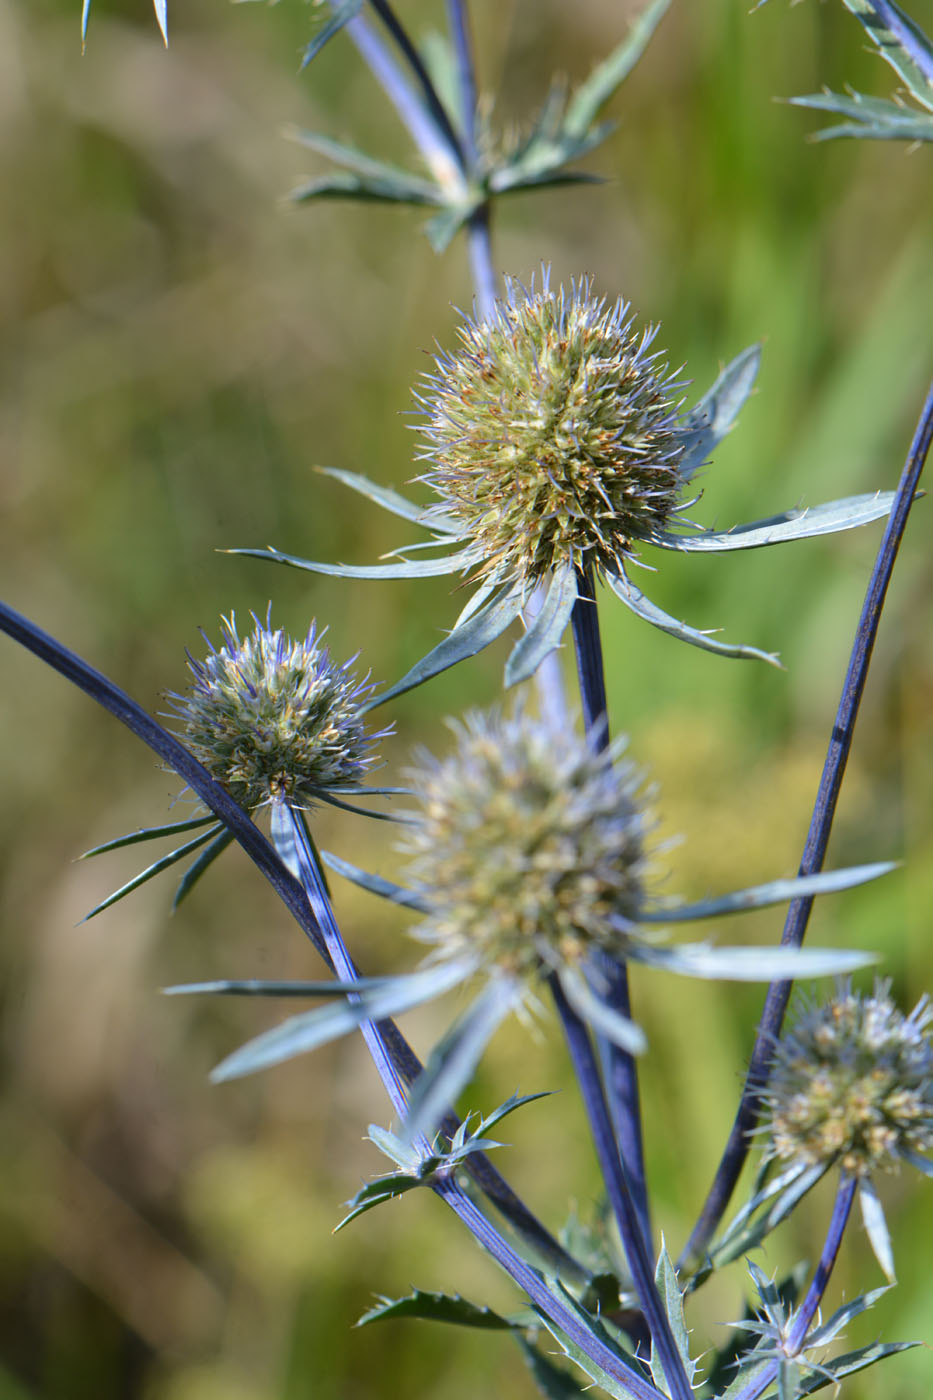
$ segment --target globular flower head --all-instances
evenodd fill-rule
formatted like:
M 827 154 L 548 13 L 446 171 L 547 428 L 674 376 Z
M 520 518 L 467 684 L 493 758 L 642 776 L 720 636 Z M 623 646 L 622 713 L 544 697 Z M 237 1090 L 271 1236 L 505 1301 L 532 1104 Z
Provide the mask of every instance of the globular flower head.
M 410 879 L 429 912 L 415 935 L 435 945 L 441 957 L 459 958 L 524 979 L 534 979 L 598 946 L 623 950 L 617 923 L 637 915 L 648 865 L 644 839 L 649 824 L 635 797 L 641 780 L 631 765 L 618 759 L 618 750 L 597 754 L 572 732 L 558 732 L 518 711 L 513 715 L 474 713 L 452 726 L 457 740 L 453 753 L 441 760 L 422 752 L 419 765 L 407 778 L 420 800 L 420 812 L 406 831 L 403 848 L 411 856 Z
M 775 1157 L 813 1165 L 837 1161 L 846 1172 L 863 1177 L 878 1169 L 895 1170 L 901 1158 L 926 1153 L 933 1145 L 933 1049 L 928 1032 L 932 1012 L 926 998 L 906 1018 L 890 1000 L 887 984 L 879 983 L 871 996 L 864 996 L 844 984 L 830 1002 L 809 1007 L 776 1046 L 767 1096 L 771 1150 Z
M 241 641 L 232 615 L 221 625 L 222 645 L 218 650 L 208 641 L 209 652 L 203 661 L 188 657 L 193 683 L 188 694 L 168 696 L 189 749 L 244 808 L 251 810 L 267 802 L 287 801 L 306 806 L 323 793 L 357 784 L 373 760 L 370 750 L 376 736 L 367 732 L 359 707 L 373 687 L 357 680 L 350 669 L 351 662 L 335 665 L 313 622 L 305 638 L 297 641 L 253 617 L 253 630 Z
M 595 298 L 587 279 L 552 292 L 545 279 L 539 292 L 512 281 L 490 320 L 463 322 L 458 350 L 440 355 L 419 399 L 424 412 L 425 455 L 435 463 L 425 479 L 441 497 L 440 511 L 474 541 L 478 576 L 499 583 L 517 581 L 530 586 L 550 570 L 569 563 L 617 574 L 632 551 L 631 542 L 664 527 L 677 511 L 684 479 L 679 469 L 685 438 L 678 426 L 679 387 L 661 352 L 650 351 L 656 328 L 638 329 L 627 302 Z

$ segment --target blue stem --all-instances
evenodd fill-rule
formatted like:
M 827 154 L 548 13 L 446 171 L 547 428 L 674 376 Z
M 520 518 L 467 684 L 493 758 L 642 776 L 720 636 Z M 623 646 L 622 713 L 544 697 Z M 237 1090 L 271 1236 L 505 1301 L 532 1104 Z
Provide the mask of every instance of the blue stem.
M 457 133 L 417 50 L 387 0 L 370 0 L 370 4 L 381 20 L 401 53 L 421 90 L 423 102 L 437 132 L 442 136 L 460 171 L 465 171 L 467 167 L 463 146 Z
M 392 104 L 432 173 L 443 187 L 462 183 L 462 169 L 458 156 L 445 136 L 440 133 L 434 120 L 416 95 L 387 47 L 363 17 L 358 16 L 347 24 L 346 31 L 381 88 Z
M 0 602 L 0 629 L 78 687 L 119 720 L 184 779 L 193 792 L 222 820 L 274 889 L 332 972 L 336 970 L 324 935 L 303 885 L 292 875 L 258 827 L 187 749 L 114 683 L 25 618 Z M 533 1215 L 487 1159 L 473 1153 L 465 1166 L 492 1202 L 556 1272 L 577 1283 L 586 1283 L 590 1276 Z M 380 1023 L 393 1067 L 393 1076 L 410 1085 L 423 1069 L 418 1058 L 392 1021 Z M 442 1125 L 451 1137 L 460 1124 L 453 1114 L 446 1116 Z
M 816 873 L 822 868 L 889 582 L 933 435 L 933 387 L 931 383 L 915 432 L 865 596 L 798 874 Z M 704 1206 L 681 1257 L 681 1265 L 700 1257 L 724 1215 L 750 1148 L 751 1136 L 758 1122 L 769 1075 L 774 1040 L 779 1037 L 793 984 L 781 981 L 770 985 L 735 1120 Z M 782 945 L 801 946 L 813 904 L 812 898 L 795 901 L 789 907 L 782 936 Z
M 894 36 L 907 52 L 911 60 L 923 74 L 927 81 L 933 85 L 933 57 L 927 47 L 919 41 L 906 21 L 887 0 L 868 0 L 869 4 L 881 22 Z M 885 46 L 879 41 L 879 47 L 883 51 Z
M 646 1244 L 650 1245 L 652 1237 L 645 1167 L 637 1067 L 633 1056 L 604 1037 L 597 1037 L 606 1076 L 606 1084 L 617 1140 L 636 1204 L 638 1219 Z M 609 743 L 607 703 L 598 614 L 591 571 L 579 570 L 578 575 L 578 599 L 571 615 L 585 728 L 591 744 L 601 752 Z M 627 970 L 624 963 L 603 953 L 593 955 L 600 971 L 600 996 L 625 1018 L 632 1019 Z
M 801 1307 L 794 1315 L 792 1325 L 784 1346 L 785 1358 L 791 1362 L 797 1357 L 805 1343 L 807 1334 L 816 1315 L 836 1262 L 853 1204 L 857 1185 L 856 1178 L 843 1174 L 838 1187 L 830 1223 L 820 1260 Z M 733 1400 L 756 1400 L 778 1379 L 781 1361 L 775 1361 L 753 1379 L 735 1396 Z
M 448 24 L 457 65 L 457 80 L 460 102 L 460 121 L 465 163 L 470 170 L 475 170 L 477 153 L 475 136 L 477 101 L 477 90 L 472 47 L 469 31 L 468 18 L 463 0 L 447 0 Z
M 557 975 L 552 974 L 549 983 L 562 1023 L 590 1125 L 600 1167 L 619 1230 L 625 1255 L 642 1311 L 670 1388 L 672 1400 L 693 1400 L 692 1388 L 654 1280 L 654 1270 L 628 1176 L 617 1147 L 600 1077 L 597 1061 L 586 1026 L 567 1001 Z
M 623 1362 L 619 1356 L 590 1331 L 576 1314 L 561 1306 L 538 1273 L 511 1251 L 506 1243 L 451 1177 L 433 1184 L 434 1189 L 458 1215 L 460 1219 L 532 1300 L 582 1351 L 636 1400 L 666 1400 L 661 1391 Z M 682 1400 L 690 1400 L 689 1388 Z

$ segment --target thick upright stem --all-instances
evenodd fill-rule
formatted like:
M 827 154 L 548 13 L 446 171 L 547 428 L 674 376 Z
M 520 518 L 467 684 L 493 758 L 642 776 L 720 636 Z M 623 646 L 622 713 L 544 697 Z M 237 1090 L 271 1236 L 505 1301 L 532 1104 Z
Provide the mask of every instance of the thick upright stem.
M 634 1057 L 604 1037 L 598 1037 L 601 1057 L 604 1064 L 608 1097 L 619 1148 L 636 1205 L 639 1222 L 647 1245 L 652 1237 L 645 1168 L 638 1077 Z M 578 598 L 571 616 L 585 729 L 591 744 L 598 750 L 604 750 L 609 744 L 607 701 L 597 606 L 591 571 L 579 570 L 578 575 Z M 597 958 L 601 997 L 625 1018 L 632 1019 L 627 970 L 623 962 L 600 952 Z
M 654 1281 L 654 1270 L 628 1176 L 617 1147 L 595 1055 L 586 1026 L 567 1001 L 556 974 L 551 976 L 550 985 L 561 1020 L 588 1117 L 600 1167 L 642 1311 L 669 1385 L 673 1400 L 692 1400 L 692 1388 Z
M 798 874 L 814 874 L 822 868 L 889 582 L 933 435 L 933 384 L 929 389 L 899 483 L 891 515 L 873 568 L 856 633 Z M 781 1029 L 793 984 L 783 982 L 770 985 L 733 1127 L 700 1216 L 681 1257 L 682 1264 L 700 1258 L 724 1215 L 750 1148 L 750 1136 L 758 1122 L 768 1078 L 773 1044 Z M 781 944 L 800 947 L 805 935 L 813 901 L 805 898 L 789 905 Z

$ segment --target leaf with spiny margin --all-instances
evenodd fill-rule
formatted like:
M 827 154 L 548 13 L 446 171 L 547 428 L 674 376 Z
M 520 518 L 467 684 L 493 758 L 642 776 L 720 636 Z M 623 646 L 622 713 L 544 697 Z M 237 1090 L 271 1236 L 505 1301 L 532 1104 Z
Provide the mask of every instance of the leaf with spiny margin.
M 182 902 L 191 892 L 194 887 L 213 863 L 232 842 L 235 838 L 233 832 L 225 828 L 217 836 L 214 840 L 191 865 L 185 873 L 176 889 L 172 904 L 173 914 Z
M 569 103 L 563 126 L 568 135 L 583 136 L 590 128 L 600 110 L 619 88 L 641 58 L 655 30 L 669 6 L 670 0 L 651 0 L 631 22 L 628 33 L 620 43 L 594 70 L 574 94 Z
M 641 1054 L 647 1050 L 647 1040 L 640 1027 L 601 999 L 596 991 L 591 988 L 585 977 L 569 963 L 557 968 L 557 976 L 568 1001 L 580 1017 L 596 1031 L 630 1054 Z
M 891 1288 L 890 1284 L 860 1295 L 844 1304 L 834 1312 L 827 1322 L 808 1333 L 806 1341 L 807 1347 L 827 1345 L 856 1317 L 873 1306 Z
M 339 577 L 375 579 L 397 579 L 433 577 L 464 570 L 476 561 L 472 550 L 466 550 L 439 560 L 402 561 L 383 565 L 356 566 L 312 561 L 288 554 L 269 546 L 265 548 L 230 548 L 219 551 L 228 554 L 247 556 L 283 564 L 310 572 Z
M 876 1342 L 826 1362 L 823 1369 L 829 1372 L 830 1376 L 818 1375 L 807 1378 L 799 1383 L 799 1395 L 804 1396 L 813 1394 L 831 1384 L 835 1386 L 846 1376 L 867 1368 L 888 1356 L 897 1354 L 924 1344 L 919 1341 L 910 1341 L 884 1344 Z M 724 1395 L 721 1400 L 728 1400 Z
M 633 1360 L 597 1318 L 586 1311 L 559 1279 L 546 1278 L 547 1287 L 563 1308 L 572 1312 L 587 1331 L 611 1352 L 620 1367 L 631 1373 L 631 1380 L 627 1387 L 616 1381 L 585 1353 L 582 1348 L 549 1317 L 541 1307 L 534 1306 L 535 1313 L 560 1346 L 565 1355 L 576 1363 L 584 1373 L 616 1400 L 632 1400 L 632 1396 L 655 1395 L 655 1390 L 635 1368 Z
M 253 979 L 222 979 L 196 983 L 170 985 L 162 989 L 164 995 L 191 995 L 196 994 L 296 998 L 308 998 L 331 997 L 338 995 L 352 995 L 381 989 L 398 979 L 391 977 L 361 978 L 350 981 L 341 981 L 336 979 L 307 981 L 288 981 Z
M 111 840 L 83 853 L 78 859 L 86 859 L 118 849 L 149 840 L 153 840 L 176 835 L 218 822 L 213 812 L 205 815 L 166 825 L 136 831 Z
M 475 1136 L 484 1135 L 488 1133 L 508 1116 L 527 1104 L 545 1097 L 550 1096 L 551 1091 L 540 1091 L 521 1096 L 514 1094 L 500 1106 L 487 1116 L 482 1118 L 477 1127 Z M 461 1129 L 466 1125 L 461 1124 Z
M 460 535 L 460 527 L 452 518 L 433 511 L 433 508 L 420 506 L 391 489 L 373 481 L 360 474 L 337 468 L 318 466 L 313 470 L 339 481 L 353 490 L 363 495 L 397 516 L 428 528 L 456 536 Z M 429 520 L 425 520 L 425 513 L 429 508 L 432 512 Z
M 754 1383 L 760 1380 L 769 1369 L 773 1369 L 773 1362 L 769 1357 L 761 1358 L 757 1356 L 757 1349 L 741 1358 L 736 1375 L 725 1391 L 718 1396 L 716 1400 L 738 1400 L 739 1396 L 744 1396 Z M 767 1394 L 767 1390 L 760 1393 Z
M 521 1349 L 527 1366 L 540 1393 L 545 1396 L 545 1400 L 580 1400 L 591 1393 L 591 1386 L 583 1387 L 528 1340 L 523 1334 L 517 1332 L 513 1334 Z
M 348 171 L 338 172 L 316 177 L 297 186 L 289 192 L 288 198 L 292 203 L 301 204 L 316 199 L 348 199 L 366 202 L 393 202 L 420 207 L 435 205 L 439 201 L 432 188 L 421 181 L 404 173 L 394 174 L 391 167 L 386 167 L 384 174 L 364 176 Z
M 357 148 L 338 141 L 324 134 L 290 126 L 285 133 L 288 138 L 340 165 L 366 180 L 400 185 L 420 193 L 420 203 L 436 203 L 440 197 L 436 188 L 430 181 L 415 176 L 405 169 L 374 158 Z
M 884 58 L 903 80 L 915 98 L 923 105 L 933 111 L 933 44 L 916 23 L 891 0 L 842 0 L 847 8 L 857 17 Z
M 396 1016 L 444 993 L 460 983 L 473 967 L 469 963 L 453 962 L 437 965 L 387 980 L 385 985 L 353 1002 L 338 1001 L 326 1007 L 293 1017 L 250 1041 L 221 1062 L 211 1074 L 212 1082 L 221 1082 L 246 1075 L 284 1062 L 355 1030 L 366 1020 L 377 1021 Z
M 570 564 L 554 571 L 550 581 L 540 610 L 530 623 L 526 632 L 511 652 L 505 670 L 505 686 L 509 687 L 531 678 L 549 654 L 559 647 L 577 600 L 577 581 L 575 568 Z
M 829 1169 L 829 1163 L 819 1163 L 808 1166 L 796 1162 L 779 1174 L 762 1189 L 755 1191 L 751 1199 L 730 1223 L 722 1237 L 709 1248 L 710 1267 L 702 1276 L 698 1274 L 689 1284 L 691 1291 L 706 1281 L 712 1271 L 744 1255 L 758 1246 L 771 1231 L 787 1217 L 800 1201 L 823 1177 Z M 755 1219 L 750 1217 L 770 1200 L 770 1207 Z
M 882 1270 L 891 1284 L 896 1283 L 892 1246 L 890 1236 L 881 1202 L 870 1179 L 866 1176 L 859 1176 L 858 1192 L 862 1218 L 871 1247 Z
M 431 1137 L 447 1108 L 454 1103 L 471 1078 L 489 1041 L 503 1020 L 515 1007 L 519 994 L 518 984 L 502 974 L 493 976 L 479 995 L 433 1048 L 421 1073 L 411 1088 L 407 1116 L 401 1131 L 406 1141 L 412 1142 L 421 1134 Z
M 382 1204 L 414 1189 L 426 1186 L 430 1181 L 430 1171 L 426 1171 L 423 1175 L 404 1173 L 398 1173 L 379 1178 L 367 1184 L 348 1204 L 351 1208 L 334 1228 L 333 1233 L 337 1233 L 358 1217 Z
M 632 939 L 626 949 L 626 956 L 643 964 L 682 975 L 708 980 L 747 981 L 778 981 L 827 976 L 840 976 L 877 961 L 877 955 L 854 950 L 838 950 L 826 948 L 799 948 L 787 945 L 772 947 L 716 947 L 705 944 L 687 944 L 664 946 L 651 946 Z
M 761 345 L 755 344 L 742 352 L 725 366 L 709 390 L 686 415 L 681 430 L 686 445 L 678 466 L 679 473 L 688 480 L 708 458 L 713 450 L 732 429 L 740 411 L 750 395 L 760 366 Z
M 894 499 L 893 492 L 877 492 L 837 500 L 812 507 L 797 508 L 769 518 L 735 527 L 727 532 L 704 531 L 690 534 L 658 531 L 647 542 L 666 548 L 687 552 L 717 552 L 764 547 L 792 540 L 814 537 L 856 528 L 882 518 L 890 513 Z
M 307 67 L 324 47 L 345 25 L 359 14 L 362 8 L 363 0 L 333 0 L 330 7 L 331 16 L 320 31 L 306 47 L 302 58 L 301 69 Z
M 623 572 L 617 575 L 606 573 L 606 582 L 619 599 L 637 616 L 664 632 L 701 649 L 720 655 L 734 658 L 763 660 L 780 668 L 778 656 L 748 645 L 732 644 L 719 641 L 706 632 L 700 631 L 669 615 L 644 595 Z
M 655 1279 L 659 1296 L 670 1324 L 672 1335 L 689 1381 L 692 1385 L 697 1363 L 690 1355 L 689 1336 L 687 1331 L 683 1303 L 683 1294 L 673 1265 L 662 1236 L 662 1245 L 656 1268 Z M 670 1393 L 670 1382 L 666 1376 L 656 1347 L 652 1345 L 650 1360 L 650 1369 L 657 1385 L 665 1394 Z
M 390 700 L 418 686 L 456 664 L 477 654 L 499 638 L 517 618 L 522 608 L 522 591 L 520 587 L 508 585 L 494 599 L 453 630 L 406 673 L 402 678 L 388 689 L 365 703 L 359 710 L 362 715 Z
M 375 1124 L 370 1124 L 367 1135 L 369 1140 L 407 1174 L 417 1174 L 423 1158 L 421 1149 L 405 1142 L 390 1131 Z
M 430 902 L 414 892 L 383 878 L 365 871 L 332 853 L 322 850 L 320 854 L 323 861 L 330 869 L 364 889 L 401 906 L 411 908 L 422 914 L 430 911 Z
M 892 101 L 869 98 L 860 93 L 840 94 L 828 90 L 821 93 L 787 98 L 787 104 L 809 109 L 825 111 L 851 119 L 833 126 L 822 128 L 810 134 L 808 140 L 823 141 L 838 138 L 921 141 L 933 141 L 933 116 L 921 113 Z
M 666 924 L 691 921 L 746 911 L 817 895 L 841 891 L 879 878 L 897 868 L 896 862 L 877 862 L 860 866 L 773 881 L 708 900 L 669 908 L 640 908 L 638 922 Z
M 426 1292 L 416 1289 L 410 1296 L 396 1299 L 381 1297 L 379 1303 L 359 1318 L 356 1326 L 361 1327 L 378 1321 L 409 1317 L 487 1330 L 513 1330 L 521 1325 L 504 1318 L 487 1307 L 475 1305 L 458 1295 Z
M 222 825 L 215 822 L 209 829 L 152 864 L 97 905 L 81 921 L 86 922 L 117 902 L 197 849 L 216 836 L 223 830 Z M 87 854 L 96 854 L 96 850 Z

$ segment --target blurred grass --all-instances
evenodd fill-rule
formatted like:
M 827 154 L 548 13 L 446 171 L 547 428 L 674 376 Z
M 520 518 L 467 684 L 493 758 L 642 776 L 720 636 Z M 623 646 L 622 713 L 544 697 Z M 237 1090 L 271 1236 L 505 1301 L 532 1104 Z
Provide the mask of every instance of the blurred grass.
M 332 646 L 390 680 L 428 647 L 454 613 L 445 584 L 379 586 L 319 580 L 212 552 L 227 545 L 271 543 L 310 556 L 368 561 L 403 540 L 395 525 L 310 471 L 328 462 L 401 484 L 413 474 L 409 390 L 471 296 L 462 248 L 435 260 L 410 214 L 336 206 L 293 212 L 279 198 L 314 160 L 278 137 L 284 122 L 325 129 L 401 159 L 405 147 L 347 43 L 336 42 L 308 73 L 295 72 L 310 18 L 304 5 L 230 7 L 205 0 L 170 6 L 171 49 L 163 50 L 146 0 L 96 0 L 87 55 L 80 57 L 77 0 L 0 0 L 0 430 L 3 595 L 155 709 L 221 612 L 265 609 L 292 630 L 327 620 Z M 31 659 L 4 644 L 0 701 L 4 1058 L 0 1184 L 0 1400 L 282 1400 L 532 1392 L 508 1342 L 406 1324 L 350 1332 L 374 1293 L 445 1287 L 508 1309 L 516 1295 L 431 1199 L 407 1200 L 331 1239 L 341 1203 L 381 1164 L 360 1134 L 387 1112 L 361 1045 L 349 1043 L 254 1081 L 214 1090 L 205 1080 L 212 1063 L 267 1020 L 269 1008 L 160 1001 L 160 984 L 217 975 L 312 975 L 315 961 L 235 852 L 173 920 L 157 884 L 84 927 L 76 921 L 135 868 L 133 853 L 75 866 L 79 852 L 124 830 L 161 821 L 178 786 L 133 739 Z M 723 361 L 757 338 L 766 341 L 760 390 L 706 475 L 698 519 L 722 524 L 895 483 L 930 369 L 930 155 L 893 146 L 806 145 L 813 117 L 771 101 L 826 84 L 888 94 L 894 83 L 841 5 L 771 5 L 751 17 L 731 0 L 675 5 L 614 108 L 621 127 L 590 165 L 611 178 L 601 188 L 527 195 L 501 207 L 496 264 L 522 277 L 549 261 L 555 279 L 592 272 L 599 292 L 630 297 L 702 390 Z M 658 785 L 663 830 L 688 837 L 671 855 L 671 887 L 695 895 L 794 871 L 878 530 L 741 557 L 653 559 L 652 596 L 674 613 L 783 654 L 786 674 L 680 649 L 608 603 L 602 612 L 614 723 Z M 811 937 L 878 949 L 905 1005 L 931 983 L 931 724 L 930 561 L 920 504 L 895 578 L 831 851 L 832 863 L 904 856 L 904 871 L 818 909 Z M 761 993 L 642 977 L 635 995 L 653 1047 L 643 1072 L 658 1222 L 675 1248 L 691 1225 L 730 1119 Z M 504 90 L 496 115 L 511 122 L 539 101 L 555 68 L 580 79 L 616 37 L 633 5 L 512 3 L 474 7 L 484 86 Z M 598 1185 L 572 1092 L 514 1118 L 501 1164 L 550 1222 L 589 1205 Z M 925 1335 L 933 1297 L 927 1266 L 933 1221 L 912 1181 L 885 1184 L 901 1282 L 851 1341 Z M 440 715 L 497 695 L 500 652 L 447 675 L 393 707 L 398 730 L 385 755 L 400 763 L 414 739 L 441 743 Z M 495 1041 L 474 1102 L 567 1083 L 551 1025 L 537 1043 L 510 1027 Z M 362 965 L 373 971 L 412 962 L 397 919 L 342 887 L 338 908 Z M 921 1349 L 846 1387 L 847 1397 L 928 1395 L 930 1356 Z M 382 830 L 322 815 L 321 841 L 391 870 Z M 766 1254 L 769 1271 L 813 1250 L 827 1203 L 817 1201 Z M 696 1300 L 696 1338 L 741 1309 L 737 1271 Z M 880 1281 L 856 1226 L 832 1298 Z M 730 926 L 735 939 L 777 936 L 780 912 Z M 441 24 L 440 6 L 403 5 L 416 30 Z M 411 1018 L 415 1044 L 427 1045 L 441 1010 Z M 560 1152 L 546 1136 L 550 1111 L 561 1115 Z

